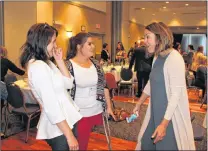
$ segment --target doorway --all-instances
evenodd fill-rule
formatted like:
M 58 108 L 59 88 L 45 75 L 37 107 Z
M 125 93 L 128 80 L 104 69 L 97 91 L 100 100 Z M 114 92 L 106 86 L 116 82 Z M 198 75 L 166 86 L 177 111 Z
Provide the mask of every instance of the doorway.
M 95 49 L 93 57 L 97 60 L 100 60 L 101 56 L 101 53 L 102 49 L 103 41 L 105 34 L 95 33 L 89 32 L 92 36 L 93 41 L 95 46 Z

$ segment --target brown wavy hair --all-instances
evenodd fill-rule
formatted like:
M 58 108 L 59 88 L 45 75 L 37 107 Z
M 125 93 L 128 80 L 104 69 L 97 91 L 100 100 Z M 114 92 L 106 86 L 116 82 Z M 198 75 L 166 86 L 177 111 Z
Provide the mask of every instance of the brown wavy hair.
M 155 55 L 158 55 L 160 52 L 165 51 L 168 49 L 173 47 L 173 35 L 171 31 L 168 27 L 168 26 L 163 23 L 164 22 L 160 22 L 158 23 L 154 22 L 145 27 L 145 29 L 146 29 L 155 34 L 156 38 L 156 46 Z

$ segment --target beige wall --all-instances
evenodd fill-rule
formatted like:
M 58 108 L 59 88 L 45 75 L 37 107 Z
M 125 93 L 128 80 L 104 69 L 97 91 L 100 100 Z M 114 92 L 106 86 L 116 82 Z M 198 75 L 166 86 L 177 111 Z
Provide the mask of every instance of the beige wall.
M 135 45 L 134 44 L 134 43 L 144 36 L 144 26 L 142 25 L 137 24 L 132 22 L 130 22 L 129 27 L 130 38 L 129 39 L 129 45 L 130 47 Z
M 106 6 L 106 26 L 105 24 L 106 28 L 106 34 L 104 38 L 104 42 L 108 43 L 108 46 L 109 52 L 111 55 L 111 30 L 112 18 L 111 20 L 112 13 L 112 9 L 111 11 L 112 7 L 112 2 L 105 2 L 107 3 Z
M 51 25 L 53 24 L 53 2 L 48 2 L 46 1 L 42 2 L 38 1 L 37 4 L 37 23 L 45 23 L 45 22 Z
M 36 23 L 37 18 L 36 16 L 37 6 L 36 2 L 6 2 L 5 0 L 4 5 L 4 22 L 5 46 L 8 50 L 8 58 L 16 64 L 19 64 L 20 48 L 23 44 L 25 42 L 26 38 L 27 31 L 28 31 L 32 24 Z
M 129 45 L 130 47 L 129 42 L 129 2 L 127 1 L 123 1 L 122 8 L 122 19 L 121 24 L 122 22 L 121 30 L 122 34 L 121 32 L 121 40 L 123 44 L 126 51 L 130 50 L 129 49 Z
M 54 26 L 58 29 L 59 33 L 59 35 L 57 39 L 57 44 L 63 48 L 65 54 L 66 52 L 66 51 L 68 43 L 68 38 L 66 35 L 66 31 L 72 31 L 73 33 L 73 35 L 75 35 L 80 32 L 81 32 L 81 26 L 84 25 L 86 26 L 86 30 L 87 32 L 104 33 L 106 32 L 106 14 L 104 13 L 98 12 L 90 9 L 79 7 L 75 5 L 69 3 L 63 2 L 54 2 L 53 7 L 53 18 L 56 23 L 59 23 Z M 96 24 L 100 24 L 100 29 L 96 29 Z
M 107 2 L 105 1 L 96 1 L 92 2 L 86 1 L 79 2 L 75 1 L 72 3 L 83 5 L 88 7 L 91 8 L 104 12 L 106 12 L 107 7 L 106 9 L 107 6 L 106 5 Z

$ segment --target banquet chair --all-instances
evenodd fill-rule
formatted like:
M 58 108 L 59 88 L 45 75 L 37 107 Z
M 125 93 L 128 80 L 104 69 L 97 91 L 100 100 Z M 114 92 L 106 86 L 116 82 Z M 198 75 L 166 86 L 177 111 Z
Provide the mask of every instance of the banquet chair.
M 190 90 L 192 90 L 197 97 L 197 101 L 200 102 L 201 98 L 200 92 L 202 92 L 202 89 L 194 85 L 195 81 L 195 79 L 194 75 L 190 75 L 189 73 L 186 73 L 186 81 L 188 93 L 189 96 Z M 188 70 L 187 72 L 189 72 Z
M 133 78 L 133 74 L 132 70 L 126 68 L 122 68 L 120 74 L 121 80 L 118 85 L 118 94 L 119 96 L 121 87 L 125 87 L 124 86 L 128 88 L 130 91 L 132 95 L 133 98 L 134 94 L 134 85 Z M 130 93 L 129 94 L 130 96 Z
M 4 81 L 6 84 L 9 84 L 14 82 L 18 80 L 17 79 L 16 75 L 12 73 L 7 73 L 9 74 L 6 74 Z
M 19 115 L 27 117 L 28 120 L 27 121 L 26 136 L 25 141 L 27 144 L 28 138 L 28 137 L 30 125 L 31 120 L 40 115 L 40 109 L 39 105 L 35 104 L 31 104 L 25 103 L 25 99 L 23 94 L 21 90 L 17 84 L 12 83 L 7 85 L 8 96 L 7 100 L 8 106 L 7 110 L 8 112 L 6 123 L 6 127 L 5 134 L 7 137 L 7 132 L 8 124 L 10 121 L 10 115 Z M 10 105 L 12 108 L 11 110 L 9 107 Z
M 110 92 L 111 101 L 112 101 L 113 108 L 115 108 L 114 101 L 113 103 L 113 98 L 115 94 L 115 90 L 118 89 L 114 75 L 110 73 L 106 73 L 105 76 L 106 82 Z

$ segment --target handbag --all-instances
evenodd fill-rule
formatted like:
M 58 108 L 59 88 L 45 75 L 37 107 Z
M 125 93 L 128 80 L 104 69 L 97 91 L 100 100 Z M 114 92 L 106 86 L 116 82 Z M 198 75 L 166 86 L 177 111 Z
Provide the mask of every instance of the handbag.
M 109 118 L 109 120 L 116 122 L 119 122 L 127 119 L 125 118 L 130 116 L 130 113 L 124 109 L 122 108 L 115 108 L 114 110 L 114 114 L 116 118 L 116 119 L 115 121 L 111 115 Z

